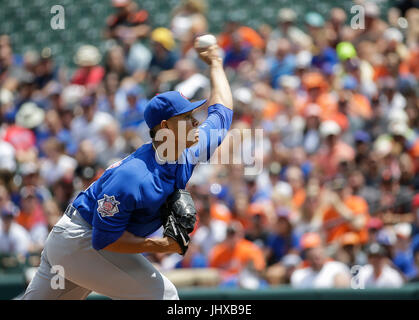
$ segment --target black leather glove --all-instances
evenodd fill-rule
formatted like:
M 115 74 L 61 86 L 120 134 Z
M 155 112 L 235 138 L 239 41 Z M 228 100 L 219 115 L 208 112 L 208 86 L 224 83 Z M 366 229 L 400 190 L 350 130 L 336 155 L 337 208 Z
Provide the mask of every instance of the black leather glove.
M 174 239 L 180 246 L 182 250 L 182 255 L 184 255 L 188 249 L 190 238 L 188 234 L 193 231 L 196 223 L 196 211 L 193 200 L 189 192 L 183 189 L 177 189 L 170 195 L 164 204 L 161 209 L 161 216 L 164 228 L 163 234 Z

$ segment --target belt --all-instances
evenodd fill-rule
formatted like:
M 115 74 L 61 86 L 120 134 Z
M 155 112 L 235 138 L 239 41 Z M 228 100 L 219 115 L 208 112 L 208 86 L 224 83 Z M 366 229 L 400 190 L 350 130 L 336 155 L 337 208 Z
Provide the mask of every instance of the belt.
M 77 209 L 70 204 L 65 211 L 64 214 L 70 218 L 73 223 L 90 228 L 91 228 L 91 226 L 80 214 Z
M 77 211 L 77 209 L 75 208 L 70 204 L 67 208 L 64 213 L 66 215 L 71 219 L 74 213 L 75 214 Z

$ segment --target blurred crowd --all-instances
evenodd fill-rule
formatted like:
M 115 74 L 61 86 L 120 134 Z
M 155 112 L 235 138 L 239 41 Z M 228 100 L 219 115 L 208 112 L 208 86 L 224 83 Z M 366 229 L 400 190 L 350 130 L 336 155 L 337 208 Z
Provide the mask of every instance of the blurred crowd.
M 315 12 L 299 13 L 287 8 L 279 8 L 276 25 L 261 24 L 256 30 L 236 21 L 226 21 L 221 33 L 216 35 L 233 93 L 235 111 L 232 127 L 238 130 L 263 128 L 263 154 L 254 155 L 263 160 L 263 172 L 257 175 L 244 175 L 245 164 L 203 164 L 197 167 L 188 185 L 197 206 L 198 221 L 187 256 L 156 254 L 147 256 L 163 270 L 182 268 L 217 268 L 218 286 L 227 287 L 258 288 L 277 285 L 290 285 L 297 288 L 326 287 L 396 287 L 419 280 L 419 30 L 419 9 L 405 4 L 383 13 L 375 2 L 361 2 L 365 10 L 365 29 L 350 27 L 350 15 L 340 8 L 333 8 L 326 17 Z M 191 100 L 207 98 L 210 91 L 208 69 L 193 49 L 194 37 L 209 32 L 206 1 L 186 0 L 173 9 L 168 25 L 152 28 L 153 17 L 134 0 L 111 0 L 115 12 L 106 19 L 106 27 L 103 33 L 104 52 L 89 44 L 81 46 L 74 55 L 75 72 L 56 64 L 50 47 L 40 51 L 14 52 L 12 38 L 5 34 L 0 36 L 0 252 L 2 256 L 15 255 L 21 259 L 40 252 L 49 232 L 73 198 L 98 178 L 109 165 L 125 157 L 150 139 L 143 115 L 148 100 L 160 92 L 178 90 Z M 234 148 L 224 148 L 223 152 L 235 153 Z M 295 23 L 303 15 L 304 25 Z

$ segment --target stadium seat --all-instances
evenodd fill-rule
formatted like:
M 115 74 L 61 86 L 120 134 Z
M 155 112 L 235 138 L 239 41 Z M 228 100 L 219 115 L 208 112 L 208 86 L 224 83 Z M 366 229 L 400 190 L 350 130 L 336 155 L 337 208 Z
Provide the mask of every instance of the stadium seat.
M 16 255 L 12 254 L 10 254 L 0 253 L 0 273 L 22 273 L 23 271 L 23 264 Z

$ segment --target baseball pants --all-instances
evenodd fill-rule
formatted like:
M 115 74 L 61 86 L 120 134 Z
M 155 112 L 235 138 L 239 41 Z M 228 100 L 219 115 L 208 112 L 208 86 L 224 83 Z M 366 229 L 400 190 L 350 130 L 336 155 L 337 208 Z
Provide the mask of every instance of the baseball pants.
M 179 299 L 175 285 L 162 274 L 144 257 L 140 254 L 125 254 L 93 249 L 91 244 L 92 230 L 90 225 L 76 211 L 71 218 L 64 215 L 54 227 L 49 235 L 42 253 L 40 266 L 22 298 L 26 300 L 67 300 L 84 299 L 93 291 L 113 299 L 156 300 L 166 299 L 171 300 Z M 64 270 L 61 285 L 57 277 L 56 270 Z

